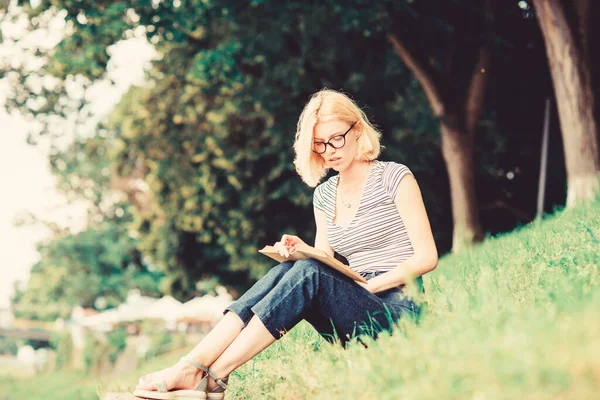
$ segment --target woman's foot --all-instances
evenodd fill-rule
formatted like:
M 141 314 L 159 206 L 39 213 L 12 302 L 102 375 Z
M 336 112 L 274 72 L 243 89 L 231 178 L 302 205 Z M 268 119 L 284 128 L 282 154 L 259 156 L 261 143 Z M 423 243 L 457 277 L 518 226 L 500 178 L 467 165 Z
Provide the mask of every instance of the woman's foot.
M 160 381 L 164 382 L 167 391 L 178 390 L 194 389 L 202 378 L 204 374 L 203 371 L 187 363 L 180 361 L 172 367 L 153 373 L 141 377 L 137 386 L 136 385 L 136 390 L 149 390 L 153 391 L 157 390 L 155 382 Z

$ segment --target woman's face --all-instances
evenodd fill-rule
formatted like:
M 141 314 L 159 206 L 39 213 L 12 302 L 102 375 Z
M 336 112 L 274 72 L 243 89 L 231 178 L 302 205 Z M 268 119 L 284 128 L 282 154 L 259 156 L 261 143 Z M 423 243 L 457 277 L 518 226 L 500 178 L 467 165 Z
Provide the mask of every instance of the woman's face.
M 354 160 L 357 150 L 357 133 L 355 128 L 350 129 L 351 125 L 347 122 L 336 120 L 325 122 L 320 122 L 315 125 L 313 140 L 313 149 L 320 152 L 325 146 L 325 152 L 320 155 L 324 160 L 328 168 L 332 168 L 337 171 L 342 171 L 349 167 Z M 327 141 L 330 144 L 324 145 Z M 337 149 L 332 146 L 338 147 Z

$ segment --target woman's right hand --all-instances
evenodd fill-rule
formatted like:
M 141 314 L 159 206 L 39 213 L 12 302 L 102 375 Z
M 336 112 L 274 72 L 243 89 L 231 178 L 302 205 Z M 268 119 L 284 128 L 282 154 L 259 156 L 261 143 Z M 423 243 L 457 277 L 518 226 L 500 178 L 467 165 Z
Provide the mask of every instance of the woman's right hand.
M 281 240 L 275 243 L 274 246 L 281 256 L 289 257 L 290 252 L 289 250 L 300 244 L 305 244 L 305 242 L 297 236 L 293 235 L 284 234 L 281 239 Z

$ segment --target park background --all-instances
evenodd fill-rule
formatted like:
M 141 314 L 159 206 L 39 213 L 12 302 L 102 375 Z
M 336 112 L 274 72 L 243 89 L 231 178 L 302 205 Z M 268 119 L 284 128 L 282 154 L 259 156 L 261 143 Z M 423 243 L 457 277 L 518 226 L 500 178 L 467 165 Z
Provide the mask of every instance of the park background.
M 598 144 L 600 47 L 594 17 L 600 15 L 597 3 L 590 1 L 361 1 L 308 3 L 295 1 L 72 1 L 4 2 L 1 10 L 0 73 L 3 103 L 1 134 L 3 213 L 1 264 L 3 279 L 0 295 L 8 303 L 2 310 L 8 324 L 55 331 L 49 345 L 56 351 L 53 369 L 109 376 L 89 363 L 115 364 L 129 337 L 139 334 L 143 321 L 130 331 L 127 324 L 109 338 L 104 351 L 79 363 L 61 353 L 70 339 L 60 328 L 73 322 L 74 309 L 85 314 L 117 309 L 132 298 L 172 298 L 181 303 L 215 294 L 224 285 L 234 299 L 273 264 L 256 250 L 275 241 L 284 232 L 298 234 L 308 242 L 313 241 L 312 192 L 294 172 L 292 147 L 298 115 L 311 94 L 324 87 L 342 90 L 355 99 L 382 132 L 383 159 L 403 163 L 411 168 L 420 185 L 440 254 L 447 254 L 425 285 L 434 293 L 436 274 L 450 274 L 471 297 L 469 274 L 484 267 L 459 260 L 491 260 L 502 246 L 489 244 L 504 234 L 530 227 L 542 238 L 551 230 L 534 224 L 550 214 L 572 211 L 578 232 L 556 232 L 556 242 L 533 240 L 523 249 L 542 275 L 556 262 L 553 251 L 574 268 L 565 268 L 566 274 L 586 273 L 570 282 L 586 304 L 592 304 L 587 289 L 597 283 L 597 256 L 585 252 L 597 235 Z M 44 347 L 33 340 L 4 336 L 1 351 L 14 356 L 20 346 Z M 154 332 L 155 356 L 185 342 L 166 338 L 165 332 Z M 537 282 L 550 297 L 533 308 L 541 315 L 557 300 L 545 282 Z M 485 308 L 495 286 L 479 288 L 486 296 L 466 301 Z M 546 176 L 542 209 L 538 209 L 541 165 Z M 585 262 L 568 252 L 570 240 L 586 254 Z M 547 164 L 541 163 L 545 126 L 547 134 Z M 588 335 L 598 323 L 597 318 L 582 327 Z M 508 259 L 505 271 L 524 266 Z M 536 285 L 520 288 L 525 293 L 537 293 Z M 37 243 L 34 255 L 23 243 Z M 430 297 L 429 304 L 441 304 L 439 297 Z M 481 387 L 462 388 L 472 395 Z M 597 362 L 588 374 L 598 376 Z M 573 348 L 586 346 L 583 338 Z

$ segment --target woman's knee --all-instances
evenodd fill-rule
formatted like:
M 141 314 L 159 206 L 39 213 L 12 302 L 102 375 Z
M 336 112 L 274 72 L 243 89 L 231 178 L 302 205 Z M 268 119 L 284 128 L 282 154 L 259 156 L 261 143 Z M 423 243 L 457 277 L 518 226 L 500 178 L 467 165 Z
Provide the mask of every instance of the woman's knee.
M 317 274 L 321 272 L 323 267 L 319 261 L 312 259 L 301 259 L 294 263 L 291 271 L 296 274 L 303 275 L 312 275 Z
M 280 274 L 284 274 L 291 270 L 295 262 L 291 261 L 285 261 L 271 268 L 268 273 L 270 274 L 274 274 L 278 275 Z

